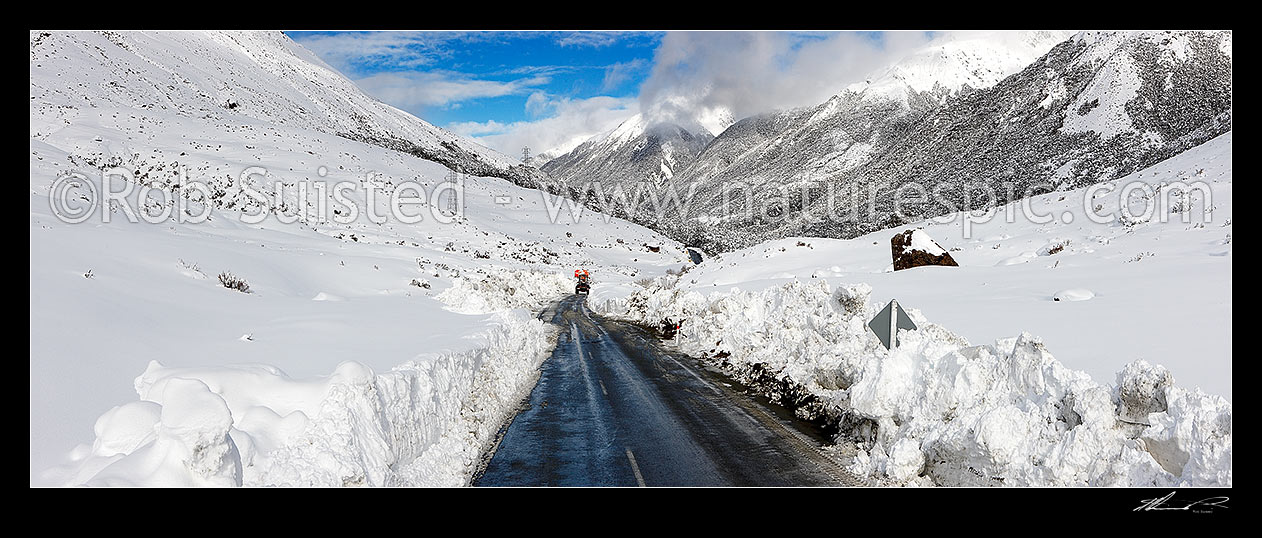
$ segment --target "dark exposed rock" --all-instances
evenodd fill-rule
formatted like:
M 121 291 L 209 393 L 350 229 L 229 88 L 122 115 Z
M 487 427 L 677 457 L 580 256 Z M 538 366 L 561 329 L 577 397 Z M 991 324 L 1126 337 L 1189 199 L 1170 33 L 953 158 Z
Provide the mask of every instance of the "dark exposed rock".
M 934 241 L 922 230 L 908 230 L 892 237 L 891 241 L 893 265 L 895 271 L 928 265 L 949 266 L 958 266 L 957 262 L 953 259 L 949 253 Z M 919 236 L 917 243 L 930 242 L 936 249 L 913 248 L 913 236 Z

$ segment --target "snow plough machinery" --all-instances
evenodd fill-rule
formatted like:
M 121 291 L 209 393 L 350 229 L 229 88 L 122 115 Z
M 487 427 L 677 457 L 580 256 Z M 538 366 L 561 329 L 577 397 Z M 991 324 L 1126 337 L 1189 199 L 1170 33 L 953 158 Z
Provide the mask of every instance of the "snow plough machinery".
M 575 269 L 575 278 L 578 280 L 575 288 L 575 294 L 587 295 L 590 291 L 590 275 L 588 271 L 584 269 Z

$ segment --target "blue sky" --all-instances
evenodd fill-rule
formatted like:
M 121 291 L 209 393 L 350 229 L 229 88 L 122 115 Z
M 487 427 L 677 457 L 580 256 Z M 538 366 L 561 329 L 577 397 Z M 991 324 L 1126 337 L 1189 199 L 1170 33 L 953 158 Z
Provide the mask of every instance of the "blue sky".
M 493 120 L 506 123 L 528 120 L 537 109 L 529 110 L 525 105 L 530 95 L 539 91 L 555 97 L 586 98 L 600 95 L 634 97 L 659 41 L 661 33 L 455 32 L 286 32 L 290 37 L 320 55 L 324 60 L 354 80 L 369 79 L 369 87 L 394 98 L 395 104 L 437 125 Z M 432 83 L 443 82 L 443 91 L 411 93 L 392 92 L 383 75 L 394 75 Z M 430 76 L 417 77 L 421 72 Z
M 556 147 L 567 149 L 639 112 L 677 121 L 677 116 L 724 109 L 738 118 L 772 109 L 819 103 L 907 48 L 922 45 L 929 37 L 921 32 L 285 32 L 357 83 L 367 93 L 431 122 L 514 156 L 527 144 L 536 152 Z

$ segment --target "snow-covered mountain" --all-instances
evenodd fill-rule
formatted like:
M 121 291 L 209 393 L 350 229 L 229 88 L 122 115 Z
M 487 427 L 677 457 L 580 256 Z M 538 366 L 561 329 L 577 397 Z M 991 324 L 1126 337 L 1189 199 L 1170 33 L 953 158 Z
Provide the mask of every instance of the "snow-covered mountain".
M 857 94 L 866 103 L 886 101 L 898 102 L 905 108 L 913 108 L 918 101 L 936 101 L 941 104 L 949 96 L 965 91 L 990 87 L 1013 73 L 1018 72 L 1056 45 L 1072 36 L 1074 32 L 1062 31 L 986 31 L 982 32 L 954 32 L 943 35 L 926 46 L 903 57 L 892 65 L 869 76 L 863 81 L 848 86 L 842 94 Z
M 332 134 L 414 154 L 473 175 L 504 178 L 529 188 L 546 184 L 546 176 L 508 156 L 434 126 L 410 114 L 368 96 L 350 80 L 280 32 L 272 31 L 80 32 L 34 32 L 30 34 L 31 92 L 31 115 L 70 116 L 84 108 L 134 108 L 158 110 L 181 116 L 229 121 L 250 120 Z M 49 133 L 31 132 L 37 138 Z M 75 76 L 73 85 L 66 77 Z
M 537 168 L 541 167 L 552 160 L 567 153 L 570 150 L 563 147 L 557 147 L 542 151 L 532 156 L 530 164 Z
M 565 154 L 550 160 L 540 168 L 562 183 L 582 184 L 599 180 L 603 187 L 632 184 L 643 181 L 658 183 L 672 179 L 677 172 L 690 164 L 695 157 L 713 137 L 709 130 L 698 122 L 685 125 L 667 122 L 653 122 L 638 113 L 610 131 L 592 138 Z
M 718 137 L 674 180 L 679 187 L 695 182 L 699 188 L 689 216 L 676 219 L 676 236 L 726 250 L 772 238 L 796 235 L 850 237 L 900 223 L 889 219 L 895 208 L 892 191 L 914 183 L 928 192 L 943 188 L 949 204 L 900 205 L 904 217 L 931 216 L 962 207 L 982 207 L 997 200 L 964 199 L 963 189 L 999 191 L 1001 203 L 1046 183 L 1046 189 L 1071 188 L 1124 175 L 1171 156 L 1231 129 L 1231 32 L 1091 32 L 1078 34 L 1000 81 L 1001 68 L 1020 65 L 1022 54 L 1041 50 L 1055 34 L 1033 33 L 1028 41 L 1003 40 L 1024 45 L 979 69 L 959 69 L 980 64 L 961 54 L 942 56 L 948 49 L 958 52 L 971 44 L 980 55 L 995 54 L 995 43 L 981 38 L 914 54 L 864 86 L 853 86 L 822 105 L 742 120 Z M 725 184 L 761 185 L 767 182 L 786 193 L 771 209 L 752 216 L 718 213 Z M 928 84 L 935 76 L 959 87 Z M 847 210 L 869 204 L 875 209 L 856 213 Z
M 636 119 L 552 162 L 543 169 L 571 184 L 575 196 L 585 195 L 580 183 L 599 180 L 605 185 L 671 177 L 681 193 L 693 182 L 699 184 L 702 206 L 711 202 L 707 188 L 725 183 L 760 183 L 767 180 L 785 181 L 805 174 L 820 175 L 854 167 L 866 161 L 883 141 L 897 136 L 914 115 L 939 106 L 952 96 L 991 86 L 1029 64 L 1057 43 L 1073 35 L 1069 32 L 1036 31 L 1028 32 L 975 32 L 947 34 L 844 90 L 826 102 L 816 106 L 767 113 L 735 122 L 727 109 L 695 111 L 692 122 L 716 134 L 713 142 L 696 146 L 696 151 L 674 151 L 668 160 L 650 152 L 650 161 L 635 161 L 637 147 L 653 147 L 643 134 L 643 119 Z M 683 228 L 696 229 L 677 219 L 673 234 L 691 236 Z M 649 169 L 662 171 L 652 176 Z M 696 133 L 698 128 L 684 129 Z
M 701 127 L 712 136 L 717 136 L 734 124 L 736 120 L 731 110 L 724 106 L 711 106 L 695 112 L 692 115 L 691 123 Z

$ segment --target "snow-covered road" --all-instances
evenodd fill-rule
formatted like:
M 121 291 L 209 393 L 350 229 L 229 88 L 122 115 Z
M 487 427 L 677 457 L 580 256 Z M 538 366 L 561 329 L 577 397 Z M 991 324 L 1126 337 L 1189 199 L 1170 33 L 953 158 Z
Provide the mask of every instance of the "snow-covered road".
M 694 359 L 666 350 L 654 335 L 638 326 L 594 316 L 587 308 L 584 297 L 575 295 L 560 301 L 540 316 L 563 328 L 556 350 L 542 367 L 542 373 L 525 409 L 511 423 L 481 476 L 473 481 L 478 486 L 805 486 L 856 485 L 858 481 L 820 448 L 827 439 L 782 409 L 760 403 L 740 390 L 732 381 L 700 366 Z

